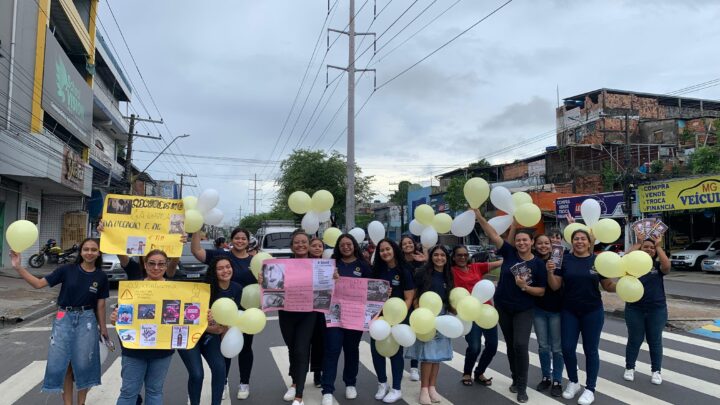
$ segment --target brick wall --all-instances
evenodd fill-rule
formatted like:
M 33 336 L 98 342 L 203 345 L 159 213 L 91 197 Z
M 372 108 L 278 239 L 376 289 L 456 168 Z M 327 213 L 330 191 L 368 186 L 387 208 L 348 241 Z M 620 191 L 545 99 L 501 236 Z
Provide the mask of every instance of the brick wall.
M 502 169 L 503 173 L 503 178 L 505 181 L 525 178 L 528 174 L 528 166 L 526 162 L 516 162 L 505 165 Z
M 580 176 L 575 179 L 576 188 L 575 192 L 579 194 L 586 194 L 599 193 L 604 191 L 602 179 L 601 175 L 588 175 L 586 176 Z

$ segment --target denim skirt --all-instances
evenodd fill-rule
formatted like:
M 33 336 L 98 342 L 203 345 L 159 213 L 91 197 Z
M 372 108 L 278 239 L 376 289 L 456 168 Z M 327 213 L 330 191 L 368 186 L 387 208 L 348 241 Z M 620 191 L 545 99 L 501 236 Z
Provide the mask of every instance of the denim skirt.
M 452 359 L 453 350 L 452 349 L 451 340 L 438 332 L 432 340 L 425 342 L 418 340 L 405 352 L 405 358 L 408 359 L 417 360 L 421 362 L 439 362 L 448 361 Z

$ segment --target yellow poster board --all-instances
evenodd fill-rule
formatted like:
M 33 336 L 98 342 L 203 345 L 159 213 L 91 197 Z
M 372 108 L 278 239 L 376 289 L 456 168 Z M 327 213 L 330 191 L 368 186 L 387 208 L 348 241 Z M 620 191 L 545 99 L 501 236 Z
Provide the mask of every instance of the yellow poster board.
M 637 190 L 638 194 L 640 212 L 656 212 L 693 209 L 702 209 L 720 206 L 720 176 L 708 176 L 682 180 L 656 182 L 639 186 Z
M 182 247 L 181 238 L 184 233 L 184 210 L 182 200 L 163 199 L 165 198 L 110 194 L 105 197 L 102 218 L 104 228 L 100 243 L 100 249 L 103 253 L 133 256 L 142 256 L 151 250 L 158 249 L 163 250 L 170 257 L 180 257 L 182 253 Z
M 208 325 L 207 315 L 209 307 L 210 291 L 210 284 L 189 282 L 153 281 L 120 281 L 118 289 L 118 313 L 115 328 L 123 347 L 134 349 L 193 349 Z

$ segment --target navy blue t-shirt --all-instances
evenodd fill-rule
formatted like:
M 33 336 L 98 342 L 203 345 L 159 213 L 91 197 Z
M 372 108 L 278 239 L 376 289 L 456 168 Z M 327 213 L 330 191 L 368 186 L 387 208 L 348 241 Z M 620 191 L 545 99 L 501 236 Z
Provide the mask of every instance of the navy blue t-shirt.
M 641 299 L 634 303 L 626 303 L 627 306 L 644 309 L 654 309 L 666 307 L 666 298 L 664 288 L 664 278 L 665 274 L 660 270 L 660 263 L 655 260 L 652 270 L 639 278 L 644 288 L 644 293 Z
M 415 286 L 411 270 L 408 268 L 394 268 L 389 268 L 374 277 L 379 279 L 386 280 L 391 284 L 391 297 L 397 297 L 405 300 L 404 293 L 405 291 L 414 290 Z
M 218 298 L 231 298 L 240 308 L 241 304 L 242 292 L 243 286 L 238 283 L 231 281 L 229 286 L 226 290 L 220 289 L 218 291 Z
M 353 262 L 347 263 L 340 259 L 336 260 L 336 265 L 338 272 L 339 276 L 344 277 L 368 278 L 372 278 L 372 271 L 368 263 L 363 260 L 356 259 Z
M 562 277 L 564 290 L 563 299 L 563 308 L 573 312 L 582 314 L 597 310 L 603 306 L 599 283 L 605 278 L 595 270 L 594 263 L 596 257 L 594 254 L 586 257 L 578 257 L 571 253 L 564 255 L 562 265 L 560 269 L 555 270 L 556 275 Z
M 501 267 L 500 276 L 494 297 L 496 306 L 514 311 L 523 311 L 531 309 L 535 306 L 535 301 L 533 296 L 523 291 L 516 285 L 514 271 L 520 271 L 521 274 L 528 279 L 528 286 L 535 287 L 546 287 L 547 280 L 545 264 L 535 256 L 531 259 L 526 261 L 520 258 L 515 247 L 504 241 L 502 247 L 497 251 L 503 258 L 503 262 Z
M 211 250 L 207 249 L 205 252 L 205 264 L 210 264 L 215 258 L 220 256 L 229 258 L 233 269 L 233 273 L 232 280 L 243 286 L 247 286 L 253 284 L 257 284 L 257 280 L 250 270 L 250 264 L 253 256 L 249 256 L 245 258 L 239 258 L 232 253 L 232 252 L 221 249 Z
M 541 309 L 545 311 L 550 312 L 557 313 L 561 311 L 563 302 L 563 288 L 557 289 L 559 290 L 554 290 L 548 285 L 545 290 L 545 294 L 541 297 L 536 297 L 535 299 L 537 308 Z M 547 264 L 547 260 L 543 260 L 544 263 Z
M 92 272 L 88 272 L 82 269 L 81 264 L 67 264 L 57 268 L 50 274 L 44 277 L 50 287 L 62 283 L 57 301 L 58 306 L 62 307 L 75 306 L 91 306 L 96 309 L 98 299 L 104 299 L 109 297 L 109 285 L 107 277 L 103 270 L 98 268 Z

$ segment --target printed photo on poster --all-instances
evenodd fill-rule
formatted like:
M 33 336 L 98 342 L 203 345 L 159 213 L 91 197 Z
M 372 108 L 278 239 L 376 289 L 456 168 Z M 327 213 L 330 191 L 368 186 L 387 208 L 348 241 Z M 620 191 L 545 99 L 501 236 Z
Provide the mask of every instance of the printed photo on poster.
M 145 248 L 147 244 L 145 237 L 133 236 L 127 237 L 126 252 L 129 255 L 141 255 L 141 256 L 145 254 Z
M 180 312 L 180 300 L 163 300 L 163 309 L 161 323 L 164 324 L 179 324 Z
M 118 306 L 117 325 L 128 325 L 133 323 L 133 306 L 126 304 L 122 304 Z
M 368 284 L 367 299 L 369 301 L 384 301 L 388 299 L 390 292 L 390 288 L 389 284 L 385 281 L 381 280 L 368 280 L 367 286 Z
M 170 214 L 169 234 L 184 234 L 184 215 L 180 214 Z
M 171 347 L 175 349 L 186 349 L 188 341 L 189 329 L 187 326 L 173 326 L 172 329 Z
M 341 320 L 341 304 L 339 303 L 335 303 L 330 306 L 329 311 L 329 312 L 325 314 L 326 322 L 326 324 L 333 323 L 339 323 Z
M 155 304 L 139 304 L 138 307 L 138 319 L 150 320 L 155 318 Z
M 112 198 L 108 199 L 107 213 L 113 214 L 128 215 L 132 214 L 132 200 L 128 199 Z
M 533 280 L 532 279 L 532 272 L 526 262 L 521 262 L 516 264 L 510 268 L 511 273 L 516 277 L 520 277 L 526 281 L 528 285 L 532 285 Z
M 136 342 L 136 330 L 132 329 L 119 329 L 117 330 L 119 337 L 119 339 L 124 342 L 127 342 L 132 343 Z
M 268 265 L 264 265 L 262 269 L 263 273 L 263 277 L 262 288 L 265 289 L 276 290 L 285 288 L 285 265 L 281 264 L 270 264 Z
M 383 306 L 383 302 L 374 302 L 370 303 L 367 303 L 365 310 L 364 322 L 363 329 L 369 329 L 369 325 L 373 318 L 379 314 Z
M 185 303 L 184 306 L 184 315 L 183 324 L 190 325 L 195 325 L 199 324 L 200 316 L 200 303 Z
M 313 292 L 313 309 L 319 309 L 326 310 L 330 309 L 330 303 L 331 299 L 332 291 L 328 290 L 317 290 Z
M 263 304 L 262 307 L 270 309 L 271 308 L 281 308 L 284 306 L 285 298 L 285 292 L 277 292 L 265 291 L 262 296 L 263 300 Z
M 153 324 L 141 324 L 140 335 L 140 345 L 148 347 L 156 346 L 157 340 L 157 325 Z

